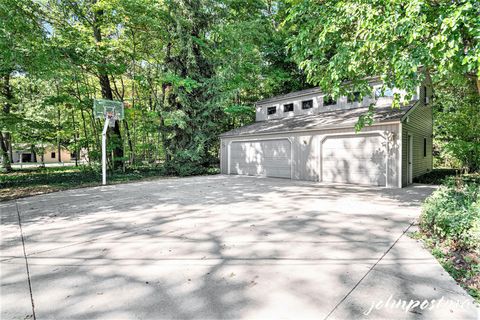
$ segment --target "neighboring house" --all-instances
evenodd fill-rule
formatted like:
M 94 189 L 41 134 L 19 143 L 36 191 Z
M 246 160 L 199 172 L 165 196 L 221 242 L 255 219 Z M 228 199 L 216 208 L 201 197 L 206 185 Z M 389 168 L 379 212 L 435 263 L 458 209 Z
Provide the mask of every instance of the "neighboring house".
M 44 163 L 65 162 L 70 162 L 75 160 L 75 154 L 71 152 L 64 148 L 60 148 L 60 157 L 58 152 L 58 148 L 52 147 L 46 147 L 44 152 L 43 155 L 43 160 Z M 38 163 L 42 161 L 42 159 L 37 158 Z
M 377 95 L 381 82 L 373 79 L 370 83 L 375 94 L 360 101 L 355 94 L 353 99 L 342 97 L 335 101 L 330 100 L 317 88 L 300 91 L 259 101 L 256 105 L 256 123 L 232 130 L 221 135 L 221 173 L 285 178 L 333 183 L 343 183 L 392 187 L 402 187 L 412 183 L 413 178 L 432 170 L 432 144 L 433 126 L 431 101 L 431 87 L 429 82 L 417 90 L 411 103 L 399 109 L 391 107 L 395 90 L 387 90 L 382 97 Z M 364 114 L 371 103 L 375 104 L 374 124 L 356 133 L 354 127 L 360 115 Z
M 42 155 L 37 153 L 36 155 L 33 154 L 31 148 L 19 148 L 16 150 L 14 149 L 12 154 L 13 158 L 13 163 L 21 163 L 32 162 L 43 163 L 68 162 L 75 161 L 75 154 L 62 147 L 60 150 L 61 154 L 59 159 L 58 147 L 48 146 L 44 149 L 42 162 Z M 80 153 L 82 159 L 86 159 L 83 149 Z

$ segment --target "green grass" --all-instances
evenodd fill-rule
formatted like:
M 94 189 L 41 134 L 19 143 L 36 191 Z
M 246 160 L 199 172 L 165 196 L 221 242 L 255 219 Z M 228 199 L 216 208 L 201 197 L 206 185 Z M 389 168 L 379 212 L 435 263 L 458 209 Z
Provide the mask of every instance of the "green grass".
M 4 201 L 33 195 L 63 190 L 101 185 L 101 173 L 98 167 L 81 166 L 77 167 L 62 167 L 32 168 L 16 169 L 10 173 L 4 173 L 0 174 L 0 201 Z M 143 167 L 131 168 L 124 171 L 108 172 L 107 184 L 115 184 L 164 177 L 170 177 L 162 166 L 154 167 Z M 207 174 L 213 174 L 218 173 L 218 168 L 207 169 Z

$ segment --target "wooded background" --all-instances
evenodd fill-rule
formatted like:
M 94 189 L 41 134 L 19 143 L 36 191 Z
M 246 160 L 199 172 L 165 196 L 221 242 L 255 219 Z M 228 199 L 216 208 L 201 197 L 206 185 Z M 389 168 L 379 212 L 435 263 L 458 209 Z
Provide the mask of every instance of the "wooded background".
M 86 150 L 92 163 L 99 160 L 102 122 L 92 116 L 93 99 L 100 98 L 125 101 L 126 117 L 109 130 L 109 150 L 114 156 L 110 167 L 121 168 L 138 164 L 162 164 L 169 173 L 185 175 L 201 173 L 218 163 L 219 134 L 254 120 L 254 102 L 262 98 L 315 86 L 334 96 L 348 94 L 341 83 L 352 80 L 353 90 L 368 94 L 370 89 L 364 79 L 373 75 L 381 76 L 386 86 L 413 91 L 428 74 L 434 80 L 435 150 L 437 165 L 459 167 L 474 171 L 480 168 L 480 104 L 478 82 L 480 59 L 480 3 L 475 0 L 458 2 L 410 0 L 406 1 L 366 0 L 359 1 L 263 0 L 1 0 L 0 5 L 0 104 L 0 144 L 4 170 L 11 170 L 9 153 L 17 145 L 28 146 L 39 154 L 46 145 L 62 146 L 78 154 L 81 149 Z

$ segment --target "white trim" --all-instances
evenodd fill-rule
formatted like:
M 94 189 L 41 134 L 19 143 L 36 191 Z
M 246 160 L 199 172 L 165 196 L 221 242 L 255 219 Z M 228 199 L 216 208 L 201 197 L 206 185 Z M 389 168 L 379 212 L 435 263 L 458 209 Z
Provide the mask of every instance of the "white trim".
M 224 135 L 220 136 L 221 139 L 228 138 L 230 139 L 235 138 L 251 137 L 268 135 L 279 134 L 300 133 L 304 132 L 323 131 L 327 130 L 346 129 L 355 129 L 354 125 L 342 126 L 327 126 L 320 128 L 309 129 L 289 130 L 278 131 L 261 133 L 246 134 L 234 135 Z M 386 125 L 397 124 L 400 122 L 400 118 L 399 120 L 386 122 L 375 123 L 367 127 L 373 127 Z M 360 134 L 364 132 L 360 132 L 356 134 Z
M 413 182 L 413 136 L 409 131 L 407 134 L 407 146 L 408 150 L 407 157 L 407 174 L 408 172 L 407 179 L 407 184 L 412 184 Z
M 389 178 L 388 174 L 389 170 L 389 155 L 390 147 L 389 149 L 390 141 L 390 137 L 391 132 L 387 131 L 386 132 L 386 140 L 385 138 L 386 144 L 385 148 L 386 150 L 385 169 L 385 176 L 386 180 L 385 187 L 389 188 Z
M 244 139 L 240 139 L 230 140 L 228 143 L 228 154 L 227 171 L 229 176 L 231 173 L 231 144 L 235 142 L 255 142 L 269 140 L 287 140 L 290 144 L 290 175 L 290 179 L 293 179 L 293 154 L 293 138 L 289 137 L 281 136 L 280 137 L 270 138 L 264 138 Z
M 402 124 L 401 122 L 399 125 L 399 133 L 398 137 L 399 143 L 399 159 L 397 160 L 398 164 L 398 187 L 401 188 L 402 188 L 403 182 L 403 169 L 402 165 L 403 159 L 403 134 L 402 129 L 403 131 Z
M 323 92 L 320 87 L 314 87 L 314 88 L 297 91 L 282 95 L 275 96 L 257 101 L 254 105 L 260 105 L 264 106 L 267 104 L 287 99 L 292 99 L 309 95 L 325 95 L 328 93 Z M 370 86 L 378 85 L 383 83 L 379 76 L 373 76 L 375 77 L 370 77 L 363 79 L 367 81 Z M 346 81 L 341 84 L 347 86 L 353 83 L 350 81 Z M 303 92 L 307 90 L 309 92 Z
M 329 138 L 335 137 L 352 136 L 356 137 L 357 136 L 366 136 L 370 135 L 375 136 L 380 136 L 385 139 L 386 143 L 385 149 L 386 151 L 385 162 L 386 160 L 385 176 L 386 180 L 385 187 L 389 187 L 388 180 L 388 158 L 389 146 L 388 148 L 389 143 L 387 133 L 386 131 L 378 130 L 373 131 L 364 132 L 356 133 L 336 133 L 324 135 L 320 142 L 320 146 L 319 169 L 320 169 L 319 176 L 319 182 L 323 182 L 323 142 Z
M 321 88 L 312 88 L 310 92 L 299 93 L 298 95 L 294 95 L 286 97 L 278 96 L 280 97 L 273 97 L 268 99 L 264 99 L 267 101 L 263 101 L 261 100 L 257 102 L 255 104 L 263 107 L 266 106 L 270 104 L 275 104 L 283 100 L 296 100 L 299 98 L 303 98 L 308 96 L 312 96 L 312 98 L 316 96 L 324 94 L 320 89 Z M 308 90 L 310 89 L 305 89 Z
M 229 175 L 231 174 L 230 170 L 231 156 L 231 145 L 232 141 L 229 141 L 227 147 L 227 174 Z

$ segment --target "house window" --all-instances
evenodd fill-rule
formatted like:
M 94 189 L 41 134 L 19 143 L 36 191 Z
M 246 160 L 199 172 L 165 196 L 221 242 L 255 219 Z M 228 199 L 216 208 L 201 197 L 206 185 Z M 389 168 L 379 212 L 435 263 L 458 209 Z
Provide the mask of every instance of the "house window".
M 360 102 L 360 92 L 355 92 L 353 93 L 349 95 L 348 95 L 347 99 L 347 103 Z
M 304 110 L 313 108 L 313 100 L 305 100 L 307 101 L 302 101 L 302 109 Z
M 423 95 L 424 103 L 426 106 L 429 102 L 428 96 L 427 93 L 427 87 L 425 86 L 423 86 Z
M 52 159 L 56 158 L 56 153 L 55 152 L 51 152 L 51 157 Z
M 288 103 L 290 104 L 286 104 L 282 107 L 284 108 L 284 112 L 293 112 L 294 110 L 294 104 L 292 103 Z
M 276 113 L 277 109 L 275 106 L 273 107 L 268 107 L 267 110 L 267 115 L 272 115 Z
M 427 155 L 427 138 L 424 138 L 423 141 L 423 152 L 425 158 Z
M 328 106 L 335 105 L 336 104 L 336 100 L 334 99 L 330 96 L 324 96 L 323 99 L 323 104 L 324 106 Z

